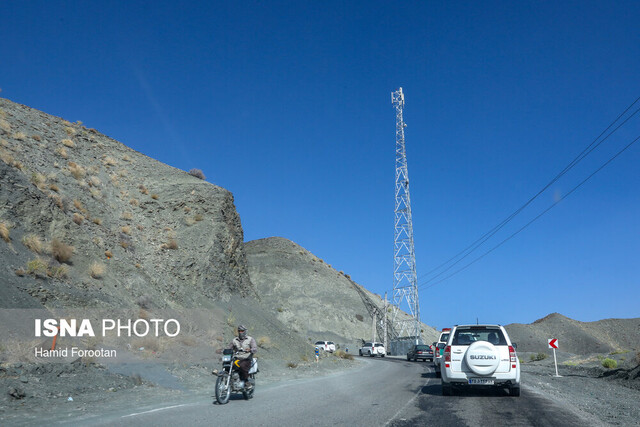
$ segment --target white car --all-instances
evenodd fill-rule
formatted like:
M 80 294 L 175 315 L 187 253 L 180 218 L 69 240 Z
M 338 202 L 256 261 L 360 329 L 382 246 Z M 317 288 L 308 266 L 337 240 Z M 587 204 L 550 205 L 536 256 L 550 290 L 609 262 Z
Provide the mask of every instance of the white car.
M 383 343 L 377 342 L 365 342 L 363 346 L 359 350 L 359 356 L 368 356 L 373 357 L 377 356 L 384 357 L 386 356 L 386 350 Z
M 452 328 L 443 328 L 443 329 L 438 340 L 434 345 L 434 360 L 433 358 L 434 365 L 434 369 L 437 377 L 441 376 L 441 362 L 443 358 L 444 349 L 448 340 Z
M 505 329 L 499 325 L 457 325 L 452 329 L 443 354 L 441 365 L 442 395 L 452 395 L 457 388 L 468 387 L 487 387 L 508 388 L 510 396 L 520 396 L 520 364 L 515 349 L 516 345 L 511 342 Z
M 332 353 L 336 351 L 335 343 L 331 341 L 316 341 L 315 346 L 320 348 L 322 350 Z

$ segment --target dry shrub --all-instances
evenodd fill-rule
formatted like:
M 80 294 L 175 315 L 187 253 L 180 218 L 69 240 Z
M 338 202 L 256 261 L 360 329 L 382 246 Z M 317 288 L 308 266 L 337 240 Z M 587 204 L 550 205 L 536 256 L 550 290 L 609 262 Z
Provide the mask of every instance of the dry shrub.
M 64 159 L 66 159 L 68 158 L 68 154 L 67 150 L 63 147 L 59 147 L 54 151 Z
M 103 264 L 99 262 L 93 262 L 90 267 L 89 270 L 89 274 L 92 278 L 96 279 L 100 279 L 103 277 L 106 270 L 106 266 Z
M 147 188 L 143 185 L 141 184 L 139 187 L 140 192 L 143 194 L 147 195 L 149 192 Z
M 92 222 L 97 225 L 101 225 L 102 224 L 102 220 L 99 218 L 94 218 L 93 217 Z
M 150 316 L 149 312 L 145 309 L 141 307 L 138 312 L 138 318 L 141 319 L 147 320 L 151 317 Z
M 133 206 L 138 207 L 139 205 L 139 201 L 137 199 L 133 198 L 128 202 Z
M 4 150 L 0 151 L 0 160 L 1 160 L 6 164 L 10 166 L 12 166 L 15 164 L 15 160 L 12 155 L 8 152 Z
M 144 226 L 142 224 L 138 224 L 136 227 L 139 231 L 143 231 L 144 230 Z
M 184 207 L 184 211 L 185 213 L 189 213 L 191 212 L 191 208 L 187 206 Z
M 135 266 L 136 268 L 140 269 L 142 267 L 140 263 L 136 263 Z
M 91 188 L 90 191 L 91 196 L 95 199 L 99 199 L 101 196 L 102 195 L 100 191 L 96 188 Z
M 76 213 L 74 213 L 73 218 L 73 220 L 76 224 L 81 225 L 83 222 L 85 218 L 83 215 Z
M 51 243 L 51 253 L 54 258 L 58 261 L 62 263 L 68 263 L 71 259 L 73 255 L 74 247 L 67 245 L 56 238 L 54 238 Z
M 69 148 L 73 148 L 75 147 L 75 143 L 72 140 L 67 138 L 68 139 L 62 139 L 61 142 L 63 145 Z
M 89 185 L 95 187 L 99 187 L 101 184 L 101 182 L 98 177 L 94 176 L 91 176 L 88 182 Z
M 363 316 L 360 314 L 356 314 L 356 319 L 361 322 L 363 321 Z
M 113 166 L 117 165 L 117 161 L 113 158 L 109 156 L 105 157 L 107 158 L 104 158 L 103 163 L 106 166 Z
M 126 250 L 129 246 L 130 245 L 129 242 L 123 241 L 121 241 L 120 244 L 120 246 Z
M 6 223 L 2 222 L 0 222 L 0 237 L 6 242 L 10 242 L 10 234 L 9 227 Z
M 202 171 L 202 170 L 193 168 L 189 172 L 189 174 L 193 176 L 202 180 L 205 180 L 206 178 Z
M 67 207 L 66 203 L 66 199 L 57 194 L 50 194 L 49 196 L 61 210 L 66 211 Z
M 113 257 L 113 253 L 109 250 L 106 250 L 108 251 L 105 251 L 105 256 L 109 259 Z
M 190 226 L 194 225 L 196 221 L 191 217 L 186 217 L 185 220 L 185 224 L 189 226 Z
M 131 158 L 127 155 L 125 155 L 122 160 L 126 162 L 131 162 Z
M 38 236 L 34 234 L 29 234 L 22 237 L 22 242 L 24 246 L 33 252 L 37 253 L 41 253 L 43 246 L 42 240 Z
M 11 130 L 11 126 L 6 120 L 2 119 L 0 119 L 0 128 L 4 130 L 5 132 L 9 133 Z
M 122 213 L 121 218 L 127 220 L 131 220 L 133 217 L 133 215 L 131 211 L 126 211 Z
M 68 165 L 68 169 L 74 177 L 74 178 L 78 180 L 82 178 L 86 175 L 86 169 L 79 165 L 74 162 L 69 162 Z
M 30 180 L 33 184 L 39 188 L 43 186 L 45 184 L 46 180 L 45 176 L 41 173 L 33 172 Z
M 337 350 L 335 353 L 336 356 L 340 358 L 350 360 L 354 360 L 354 358 L 353 354 L 345 352 L 346 351 L 341 350 Z
M 157 200 L 159 196 L 158 195 L 154 193 L 154 194 L 151 195 L 151 197 L 153 200 Z
M 18 132 L 14 134 L 13 133 L 13 138 L 17 140 L 24 141 L 26 139 L 26 135 L 22 132 Z
M 65 126 L 65 131 L 67 134 L 67 135 L 71 137 L 76 135 L 77 131 L 73 128 L 69 126 L 67 126 L 66 128 Z
M 60 189 L 59 188 L 55 183 L 51 183 L 49 186 L 49 188 L 50 190 L 55 192 L 59 192 Z
M 195 221 L 199 221 L 198 222 L 203 220 L 203 215 L 199 213 L 194 216 Z
M 75 199 L 74 198 L 73 203 L 74 207 L 79 210 L 82 211 L 84 210 L 84 208 L 82 204 L 79 200 Z
M 128 226 L 123 226 L 122 228 L 121 226 L 121 231 L 125 234 L 130 235 L 131 233 L 131 228 Z
M 64 279 L 68 277 L 69 269 L 70 268 L 66 265 L 58 265 L 60 266 L 51 267 L 47 273 L 48 276 L 53 278 L 56 279 L 60 280 Z
M 291 369 L 294 369 L 298 367 L 298 364 L 294 362 L 288 362 L 286 366 Z
M 39 142 L 43 140 L 42 139 L 41 136 L 36 134 L 31 136 L 34 140 Z
M 42 275 L 47 275 L 48 265 L 43 259 L 38 257 L 28 262 L 26 266 L 26 270 L 27 274 Z
M 271 348 L 272 345 L 271 342 L 270 338 L 267 336 L 262 336 L 257 340 L 257 344 L 260 348 L 267 349 Z
M 174 250 L 178 248 L 178 244 L 176 240 L 174 239 L 169 239 L 167 243 L 163 246 L 167 249 L 169 249 Z

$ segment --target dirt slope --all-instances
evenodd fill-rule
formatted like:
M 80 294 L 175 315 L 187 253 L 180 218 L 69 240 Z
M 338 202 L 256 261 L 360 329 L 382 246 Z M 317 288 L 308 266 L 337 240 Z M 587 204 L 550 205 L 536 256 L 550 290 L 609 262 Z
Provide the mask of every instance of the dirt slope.
M 260 298 L 266 306 L 271 308 L 280 320 L 311 341 L 320 340 L 331 340 L 354 347 L 360 344 L 362 340 L 371 340 L 373 327 L 372 306 L 382 311 L 385 303 L 381 297 L 368 291 L 342 272 L 337 271 L 301 246 L 284 238 L 272 237 L 246 243 L 245 247 L 251 280 L 255 285 Z M 437 337 L 432 327 L 422 324 L 424 342 L 432 343 Z M 377 335 L 376 340 L 382 339 Z

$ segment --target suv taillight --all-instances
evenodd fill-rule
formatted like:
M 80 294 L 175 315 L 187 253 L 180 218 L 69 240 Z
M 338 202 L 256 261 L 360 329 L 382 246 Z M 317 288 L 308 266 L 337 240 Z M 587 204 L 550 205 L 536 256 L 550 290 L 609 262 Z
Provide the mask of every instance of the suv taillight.
M 451 360 L 451 346 L 446 346 L 444 350 L 444 358 L 445 362 L 450 362 Z
M 513 346 L 509 346 L 509 354 L 510 360 L 512 364 L 512 368 L 516 368 L 516 355 L 515 350 Z

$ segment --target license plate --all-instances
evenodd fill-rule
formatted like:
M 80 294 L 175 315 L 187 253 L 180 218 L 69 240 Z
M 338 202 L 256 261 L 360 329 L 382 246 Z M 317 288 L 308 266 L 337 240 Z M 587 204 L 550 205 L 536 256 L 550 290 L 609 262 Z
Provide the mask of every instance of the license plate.
M 471 378 L 468 380 L 470 385 L 493 385 L 494 383 L 494 379 L 486 378 Z

